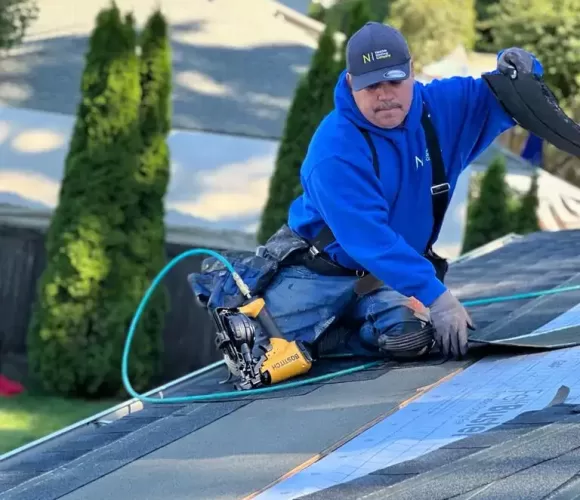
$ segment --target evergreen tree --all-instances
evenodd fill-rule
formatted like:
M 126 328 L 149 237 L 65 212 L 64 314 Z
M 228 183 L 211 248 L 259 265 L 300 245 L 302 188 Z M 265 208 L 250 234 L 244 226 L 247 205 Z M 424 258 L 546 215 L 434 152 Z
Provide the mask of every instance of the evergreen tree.
M 495 45 L 491 34 L 489 21 L 491 14 L 490 7 L 500 1 L 498 0 L 476 0 L 476 32 L 477 34 L 475 46 L 474 45 L 475 50 L 482 52 L 493 51 Z
M 530 51 L 538 57 L 545 69 L 544 76 L 546 82 L 554 92 L 562 107 L 569 112 L 580 109 L 580 53 L 578 49 L 580 42 L 580 2 L 576 0 L 503 0 L 490 6 L 490 16 L 488 20 L 491 36 L 497 50 L 513 46 L 517 46 Z
M 335 71 L 334 81 L 337 81 L 341 74 L 346 68 L 346 48 L 349 38 L 367 22 L 372 20 L 371 10 L 367 0 L 356 0 L 342 5 L 344 10 L 342 20 L 342 24 L 345 28 L 343 32 L 346 37 L 340 49 L 338 63 L 336 64 Z M 334 89 L 327 94 L 327 103 L 323 109 L 324 114 L 328 112 L 334 107 Z M 303 191 L 302 186 L 299 182 L 294 189 L 294 197 L 298 197 Z M 350 10 L 344 9 L 348 5 Z
M 512 231 L 509 207 L 509 191 L 505 179 L 506 170 L 504 157 L 498 156 L 491 163 L 482 178 L 478 195 L 474 195 L 468 207 L 468 213 L 462 252 L 464 253 L 505 235 Z
M 0 0 L 0 49 L 10 49 L 22 42 L 23 39 L 32 23 L 37 20 L 39 10 L 36 0 Z
M 170 177 L 170 152 L 166 139 L 171 127 L 171 51 L 167 21 L 160 10 L 156 10 L 148 19 L 140 38 L 140 82 L 141 86 L 140 125 L 142 144 L 139 170 L 135 172 L 135 193 L 137 201 L 127 222 L 128 250 L 134 269 L 133 283 L 130 292 L 135 309 L 155 277 L 162 269 L 166 261 L 165 245 L 164 200 Z M 162 336 L 165 316 L 168 306 L 168 291 L 161 285 L 151 297 L 139 323 L 139 329 L 135 334 L 140 340 L 132 351 L 135 360 L 129 364 L 135 372 L 135 380 L 142 388 L 161 371 Z
M 538 196 L 538 175 L 536 171 L 532 177 L 530 188 L 522 198 L 519 206 L 514 218 L 514 227 L 513 231 L 519 234 L 525 234 L 538 231 L 540 230 L 537 212 L 539 203 Z
M 400 30 L 407 39 L 413 58 L 415 71 L 420 72 L 424 66 L 444 57 L 453 51 L 460 44 L 469 50 L 473 48 L 476 37 L 475 25 L 476 19 L 475 0 L 394 0 L 390 8 L 390 16 L 387 22 Z
M 135 175 L 138 170 L 141 147 L 139 124 L 140 87 L 139 82 L 139 63 L 136 53 L 136 34 L 132 17 L 122 18 L 116 4 L 98 13 L 95 27 L 91 35 L 81 85 L 82 95 L 65 165 L 59 198 L 46 238 L 47 265 L 38 283 L 38 294 L 31 321 L 28 339 L 29 364 L 32 376 L 47 390 L 75 396 L 103 396 L 118 393 L 120 380 L 120 361 L 123 344 L 136 304 L 133 290 L 140 281 L 127 251 L 128 245 L 126 231 L 128 220 L 135 212 Z M 149 340 L 136 335 L 135 344 L 137 352 L 141 343 Z
M 308 72 L 300 80 L 288 113 L 282 138 L 278 149 L 275 167 L 270 183 L 268 198 L 262 213 L 261 223 L 257 236 L 259 242 L 264 242 L 287 221 L 288 210 L 291 203 L 300 191 L 300 168 L 307 152 L 311 138 L 321 121 L 332 108 L 334 88 L 336 84 L 336 54 L 337 50 L 332 29 L 327 27 L 320 37 L 318 47 L 314 55 Z
M 341 57 L 338 64 L 338 75 L 346 68 L 346 46 L 349 38 L 369 21 L 373 20 L 372 12 L 367 1 L 363 0 L 358 0 L 353 3 L 350 10 L 345 12 L 343 22 L 343 32 L 345 36 L 345 40 L 342 46 L 340 53 Z

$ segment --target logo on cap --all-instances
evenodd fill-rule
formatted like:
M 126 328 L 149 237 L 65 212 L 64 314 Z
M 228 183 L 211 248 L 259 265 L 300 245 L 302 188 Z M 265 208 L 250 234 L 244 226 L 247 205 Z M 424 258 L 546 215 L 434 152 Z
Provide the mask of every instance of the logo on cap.
M 385 59 L 387 59 L 391 57 L 391 55 L 387 49 L 382 49 L 376 51 L 370 52 L 363 54 L 362 59 L 363 57 L 363 63 L 366 64 L 376 60 Z

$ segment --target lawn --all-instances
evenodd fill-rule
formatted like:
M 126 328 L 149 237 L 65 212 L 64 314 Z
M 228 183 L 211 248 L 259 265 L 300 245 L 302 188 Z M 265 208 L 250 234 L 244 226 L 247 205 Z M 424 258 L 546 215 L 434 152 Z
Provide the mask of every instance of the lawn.
M 0 454 L 4 453 L 100 412 L 115 405 L 120 402 L 111 400 L 99 401 L 88 401 L 67 399 L 51 396 L 24 393 L 11 397 L 0 397 Z

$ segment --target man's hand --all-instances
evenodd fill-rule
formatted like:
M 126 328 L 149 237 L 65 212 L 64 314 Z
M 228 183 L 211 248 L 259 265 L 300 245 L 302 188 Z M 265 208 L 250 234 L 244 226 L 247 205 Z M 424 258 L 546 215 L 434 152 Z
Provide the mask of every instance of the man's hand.
M 519 73 L 525 74 L 534 73 L 540 76 L 543 71 L 541 66 L 532 54 L 518 47 L 511 47 L 502 52 L 498 59 L 497 67 L 500 72 L 513 78 Z
M 448 289 L 431 305 L 430 310 L 431 321 L 435 331 L 435 339 L 444 357 L 448 357 L 450 352 L 457 358 L 464 356 L 468 350 L 467 328 L 474 329 L 473 323 L 468 313 Z

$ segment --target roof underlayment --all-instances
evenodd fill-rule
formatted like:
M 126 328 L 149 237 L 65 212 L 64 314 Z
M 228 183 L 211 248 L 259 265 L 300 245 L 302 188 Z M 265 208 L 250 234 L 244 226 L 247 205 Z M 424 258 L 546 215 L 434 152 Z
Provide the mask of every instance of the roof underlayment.
M 575 341 L 580 317 L 574 308 L 580 301 L 580 290 L 469 307 L 477 326 L 478 343 L 465 361 L 442 362 L 436 355 L 423 362 L 400 365 L 393 363 L 321 383 L 238 400 L 170 405 L 150 405 L 105 425 L 89 424 L 0 462 L 0 499 L 132 500 L 183 499 L 377 499 L 506 499 L 575 498 L 580 470 L 580 379 L 580 347 L 553 350 L 511 349 L 485 342 L 497 340 L 498 331 L 523 336 L 551 323 L 550 335 L 564 332 Z M 580 276 L 580 230 L 551 233 L 540 233 L 509 241 L 504 247 L 453 264 L 447 282 L 461 300 L 537 291 L 577 283 Z M 221 366 L 165 391 L 163 397 L 211 392 L 224 371 Z

